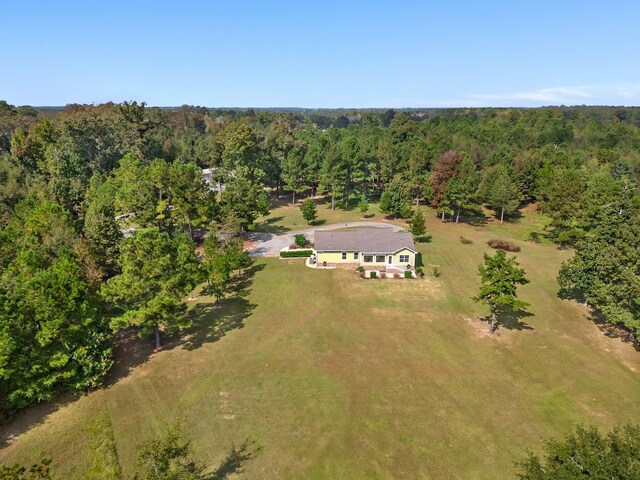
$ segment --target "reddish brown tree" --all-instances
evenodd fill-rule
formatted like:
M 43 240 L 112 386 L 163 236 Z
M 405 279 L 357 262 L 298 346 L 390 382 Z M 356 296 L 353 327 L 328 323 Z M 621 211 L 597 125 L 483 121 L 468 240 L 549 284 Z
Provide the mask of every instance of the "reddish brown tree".
M 454 150 L 449 150 L 440 156 L 434 165 L 434 169 L 430 179 L 431 187 L 431 205 L 437 209 L 441 206 L 445 197 L 445 189 L 452 178 L 455 178 L 459 173 L 461 164 L 464 158 L 462 154 Z

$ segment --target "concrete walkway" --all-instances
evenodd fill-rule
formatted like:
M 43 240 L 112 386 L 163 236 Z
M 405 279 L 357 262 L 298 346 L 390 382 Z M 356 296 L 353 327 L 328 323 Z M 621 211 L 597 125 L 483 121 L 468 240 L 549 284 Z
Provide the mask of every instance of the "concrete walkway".
M 248 232 L 244 237 L 253 244 L 248 251 L 250 256 L 255 257 L 278 257 L 281 249 L 293 243 L 295 234 L 305 234 L 307 238 L 310 242 L 314 242 L 314 232 L 318 230 L 331 230 L 358 227 L 379 228 L 385 228 L 400 232 L 403 228 L 393 224 L 383 222 L 369 221 L 359 221 L 357 222 L 339 223 L 308 228 L 303 230 L 292 231 L 284 234 L 276 234 L 261 232 Z

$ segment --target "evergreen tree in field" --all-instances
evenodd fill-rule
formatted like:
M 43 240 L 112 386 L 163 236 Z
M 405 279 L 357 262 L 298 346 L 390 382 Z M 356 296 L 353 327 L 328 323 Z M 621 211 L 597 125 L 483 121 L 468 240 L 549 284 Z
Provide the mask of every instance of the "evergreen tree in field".
M 360 200 L 358 204 L 358 208 L 363 215 L 365 215 L 369 209 L 369 203 L 367 200 L 366 196 L 363 195 Z
M 627 425 L 623 427 L 614 427 L 608 434 L 603 434 L 594 426 L 586 427 L 580 426 L 561 439 L 550 439 L 545 442 L 543 458 L 529 451 L 525 460 L 515 463 L 519 470 L 517 476 L 521 480 L 581 480 L 585 479 L 600 480 L 635 480 L 640 478 L 640 427 Z
M 258 195 L 256 205 L 256 211 L 260 216 L 265 217 L 269 214 L 272 207 L 271 203 L 268 196 L 267 192 L 263 191 Z
M 303 218 L 307 221 L 308 225 L 317 220 L 317 208 L 312 198 L 308 197 L 303 201 L 300 207 Z
M 170 332 L 189 326 L 192 322 L 186 315 L 186 306 L 182 299 L 194 288 L 199 276 L 199 263 L 194 252 L 194 244 L 184 235 L 172 237 L 155 229 L 139 230 L 134 236 L 122 242 L 119 263 L 122 273 L 105 283 L 102 290 L 104 298 L 124 312 L 112 320 L 113 328 L 140 327 L 142 334 L 155 333 L 156 349 L 161 347 L 160 329 Z
M 503 223 L 505 213 L 508 215 L 516 212 L 522 199 L 522 195 L 517 182 L 512 176 L 505 166 L 499 165 L 486 173 L 484 181 L 480 188 L 484 199 L 489 206 L 500 218 L 501 223 Z
M 517 286 L 529 283 L 524 271 L 519 265 L 515 257 L 508 258 L 503 250 L 498 250 L 494 256 L 484 254 L 484 262 L 477 267 L 481 281 L 480 291 L 477 296 L 473 297 L 474 301 L 488 305 L 490 312 L 491 323 L 490 332 L 493 333 L 497 328 L 501 320 L 500 315 L 503 309 L 514 310 L 520 310 L 529 305 L 517 298 Z
M 415 212 L 411 221 L 410 230 L 414 238 L 418 240 L 418 241 L 426 235 L 426 225 L 424 217 L 420 208 L 418 208 Z
M 403 218 L 409 215 L 409 205 L 410 199 L 404 182 L 399 177 L 395 177 L 392 181 L 387 184 L 381 196 L 379 205 L 381 213 L 392 215 L 396 218 L 401 217 Z
M 204 256 L 202 264 L 205 273 L 207 284 L 205 292 L 215 297 L 217 305 L 228 290 L 228 284 L 232 270 L 232 266 L 229 258 L 224 249 L 223 245 L 217 240 L 215 235 L 209 235 L 204 242 Z

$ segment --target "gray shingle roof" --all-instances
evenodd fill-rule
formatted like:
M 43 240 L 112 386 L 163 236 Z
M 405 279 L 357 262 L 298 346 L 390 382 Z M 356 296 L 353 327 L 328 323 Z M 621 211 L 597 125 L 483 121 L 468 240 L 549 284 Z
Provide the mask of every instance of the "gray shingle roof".
M 394 232 L 390 229 L 376 228 L 361 228 L 352 230 L 338 231 L 315 231 L 314 236 L 314 247 L 316 251 L 346 251 L 378 253 L 394 253 L 404 248 L 408 248 L 415 252 L 416 250 L 411 233 L 407 232 Z

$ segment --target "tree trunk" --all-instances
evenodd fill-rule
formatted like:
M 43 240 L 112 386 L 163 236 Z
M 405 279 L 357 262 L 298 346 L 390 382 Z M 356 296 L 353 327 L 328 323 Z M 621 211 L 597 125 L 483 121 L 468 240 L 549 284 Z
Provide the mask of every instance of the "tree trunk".
M 496 317 L 495 312 L 492 312 L 491 315 L 491 321 L 489 333 L 493 334 L 495 332 L 496 328 Z
M 156 349 L 160 349 L 162 345 L 161 344 L 161 340 L 159 327 L 157 321 L 154 325 L 154 333 L 155 337 Z
M 193 241 L 193 228 L 190 222 L 188 222 L 189 236 L 191 241 Z
M 295 207 L 296 199 L 296 195 L 294 194 L 296 194 L 295 190 L 293 190 L 292 195 L 292 203 Z
M 442 215 L 442 217 L 441 218 L 443 223 L 445 220 L 445 213 L 443 210 Z
M 460 209 L 459 207 L 457 210 L 456 217 L 456 222 L 454 223 L 458 224 L 459 223 Z
M 420 198 L 419 193 L 416 196 L 416 207 L 419 207 L 419 202 Z
M 335 210 L 335 196 L 334 192 L 332 192 L 331 201 L 331 206 L 332 210 Z
M 501 215 L 500 219 L 502 225 L 503 222 L 504 212 L 504 208 L 502 208 L 501 211 Z

